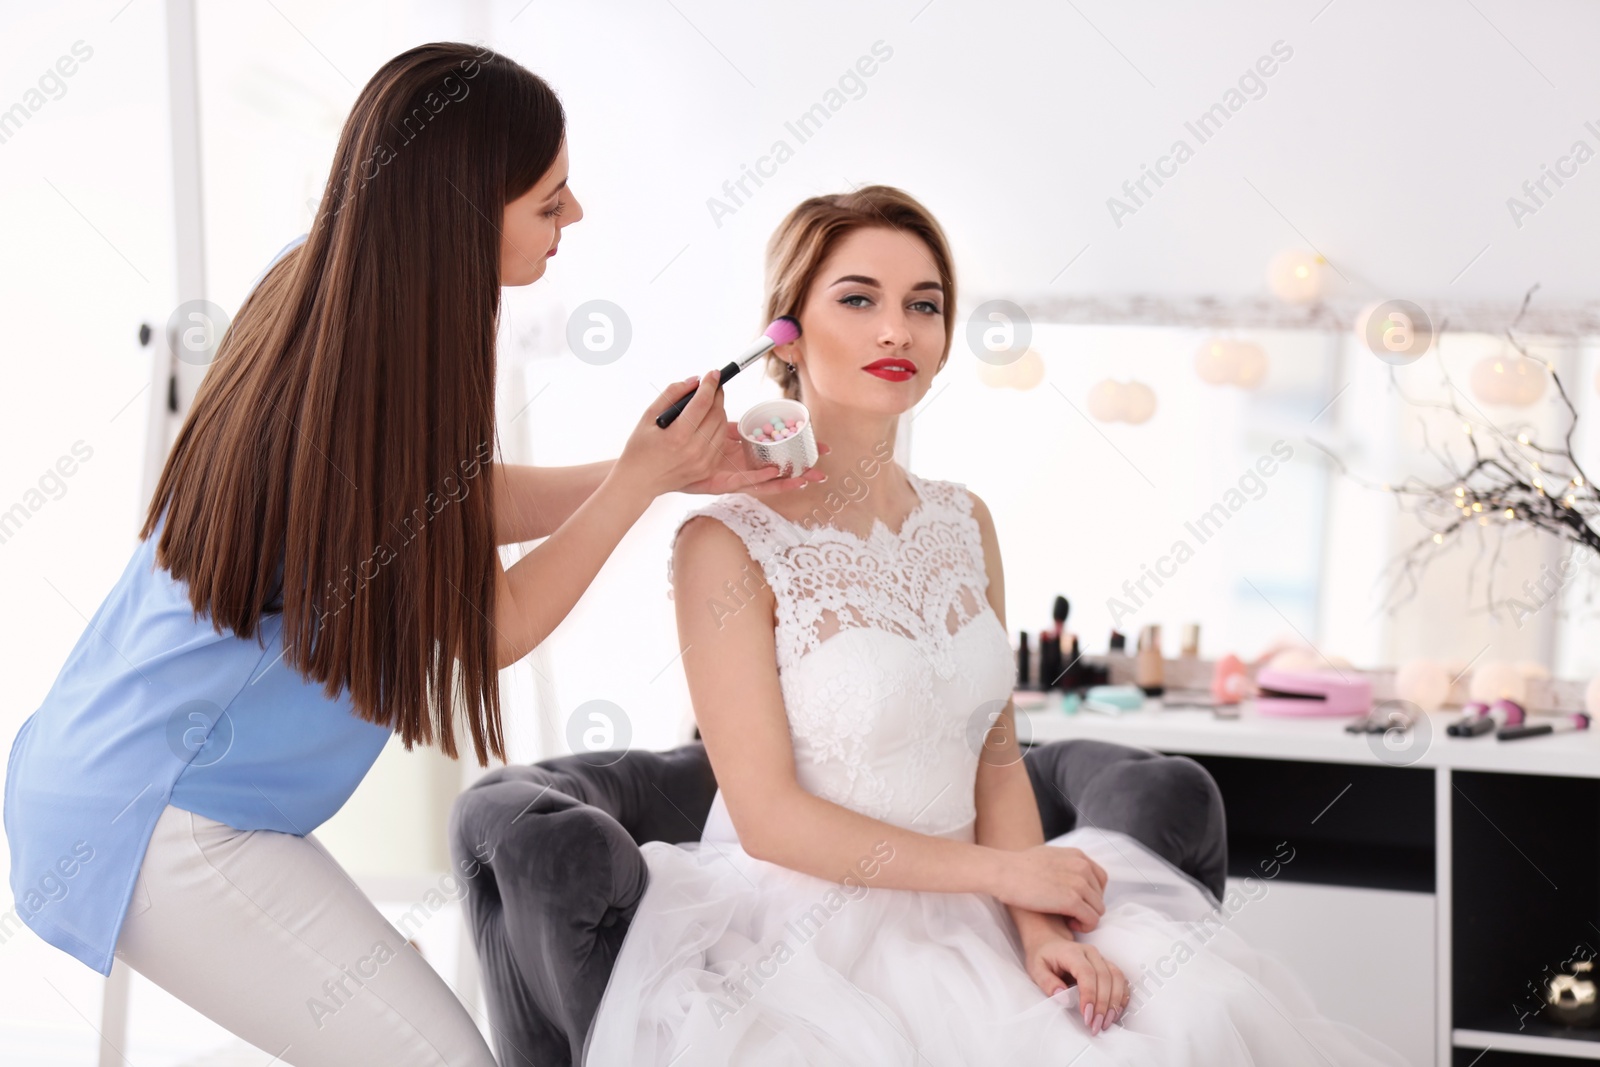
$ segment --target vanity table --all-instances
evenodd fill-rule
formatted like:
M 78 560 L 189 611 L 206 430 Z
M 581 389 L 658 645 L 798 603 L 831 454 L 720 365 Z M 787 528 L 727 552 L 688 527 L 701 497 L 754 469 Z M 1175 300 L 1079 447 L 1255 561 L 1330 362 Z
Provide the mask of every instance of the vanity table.
M 1285 959 L 1309 986 L 1321 1010 L 1381 1038 L 1419 1064 L 1452 1067 L 1540 1064 L 1600 1060 L 1600 1031 L 1555 1026 L 1539 1013 L 1542 981 L 1572 955 L 1600 952 L 1600 729 L 1508 741 L 1447 736 L 1446 727 L 1460 712 L 1435 712 L 1408 738 L 1347 734 L 1343 718 L 1261 716 L 1247 700 L 1236 719 L 1147 699 L 1143 708 L 1116 714 L 1064 710 L 1060 693 L 1017 692 L 1017 732 L 1024 743 L 1087 737 L 1192 757 L 1216 778 L 1228 808 L 1232 929 Z

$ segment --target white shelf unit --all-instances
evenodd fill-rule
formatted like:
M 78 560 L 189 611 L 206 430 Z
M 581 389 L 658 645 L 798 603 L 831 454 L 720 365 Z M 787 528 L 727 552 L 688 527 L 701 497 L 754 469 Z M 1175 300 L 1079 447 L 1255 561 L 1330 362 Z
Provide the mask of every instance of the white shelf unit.
M 1345 733 L 1346 718 L 1261 716 L 1247 700 L 1238 718 L 1224 718 L 1207 709 L 1165 708 L 1159 699 L 1147 700 L 1144 708 L 1115 715 L 1084 711 L 1065 713 L 1058 695 L 1017 692 L 1017 733 L 1024 742 L 1042 743 L 1071 738 L 1088 738 L 1177 754 L 1330 764 L 1409 767 L 1433 773 L 1434 801 L 1434 1042 L 1432 1063 L 1437 1067 L 1451 1067 L 1456 1048 L 1600 1061 L 1600 1029 L 1594 1039 L 1545 1033 L 1521 1033 L 1453 1026 L 1452 958 L 1454 938 L 1453 863 L 1455 774 L 1467 772 L 1600 779 L 1600 731 L 1566 733 L 1501 743 L 1491 735 L 1472 738 L 1450 737 L 1445 728 L 1460 712 L 1433 712 L 1409 750 L 1389 750 L 1382 758 L 1367 736 Z

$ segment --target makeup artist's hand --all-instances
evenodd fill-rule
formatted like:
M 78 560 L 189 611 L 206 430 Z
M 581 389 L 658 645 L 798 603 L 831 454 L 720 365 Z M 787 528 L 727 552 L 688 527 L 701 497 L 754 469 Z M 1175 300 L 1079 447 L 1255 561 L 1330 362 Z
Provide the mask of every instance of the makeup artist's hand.
M 757 495 L 797 488 L 823 479 L 823 473 L 814 469 L 796 477 L 778 479 L 779 467 L 750 465 L 734 424 L 726 418 L 723 392 L 718 386 L 720 371 L 715 369 L 700 377 L 668 386 L 650 405 L 636 426 L 617 461 L 617 472 L 641 485 L 651 496 L 674 491 L 714 493 L 741 491 Z M 696 393 L 682 413 L 665 430 L 655 425 L 655 416 L 692 390 Z M 819 453 L 827 451 L 826 446 L 819 445 Z
M 613 473 L 642 489 L 651 498 L 703 480 L 724 464 L 719 453 L 728 451 L 721 432 L 725 419 L 721 390 L 716 386 L 720 371 L 712 370 L 705 375 L 669 385 L 648 406 L 638 421 L 614 467 Z M 655 424 L 656 416 L 693 390 L 694 396 L 678 417 L 664 429 Z
M 757 497 L 789 491 L 808 485 L 826 481 L 826 475 L 815 467 L 794 477 L 777 477 L 782 468 L 772 465 L 763 466 L 752 463 L 745 451 L 736 420 L 726 421 L 724 452 L 728 462 L 725 467 L 698 482 L 682 487 L 680 491 L 690 493 L 721 494 L 731 492 L 745 492 Z M 832 451 L 828 445 L 818 442 L 819 457 Z

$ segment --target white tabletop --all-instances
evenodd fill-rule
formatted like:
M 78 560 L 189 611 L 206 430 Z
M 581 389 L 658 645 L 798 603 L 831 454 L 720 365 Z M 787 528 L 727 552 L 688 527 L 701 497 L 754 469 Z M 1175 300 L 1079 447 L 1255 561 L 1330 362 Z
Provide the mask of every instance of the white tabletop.
M 1239 719 L 1222 719 L 1208 709 L 1166 708 L 1160 699 L 1147 699 L 1142 709 L 1113 715 L 1089 711 L 1063 712 L 1059 694 L 1049 694 L 1043 708 L 1023 710 L 1042 694 L 1017 693 L 1018 731 L 1022 739 L 1041 743 L 1072 738 L 1089 738 L 1168 752 L 1426 768 L 1442 767 L 1469 770 L 1600 778 L 1600 731 L 1588 730 L 1499 742 L 1492 733 L 1468 739 L 1448 736 L 1446 726 L 1461 717 L 1458 708 L 1429 714 L 1428 730 L 1421 730 L 1402 747 L 1386 747 L 1384 735 L 1352 735 L 1343 730 L 1350 717 L 1269 716 L 1258 713 L 1251 700 L 1242 704 Z

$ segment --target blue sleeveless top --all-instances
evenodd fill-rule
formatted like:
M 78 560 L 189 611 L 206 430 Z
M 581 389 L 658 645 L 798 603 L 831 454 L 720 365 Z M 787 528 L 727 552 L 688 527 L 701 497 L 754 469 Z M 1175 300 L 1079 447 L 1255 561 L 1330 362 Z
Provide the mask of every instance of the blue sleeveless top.
M 263 614 L 256 639 L 214 630 L 209 613 L 194 617 L 186 586 L 154 561 L 165 513 L 151 537 L 139 543 L 119 580 L 96 611 L 40 706 L 21 727 L 10 751 L 4 794 L 3 821 L 11 856 L 10 881 L 17 915 L 42 938 L 106 976 L 153 826 L 168 803 L 243 830 L 266 829 L 303 836 L 337 813 L 369 770 L 393 731 L 357 718 L 346 687 L 334 698 L 283 663 L 282 614 Z

